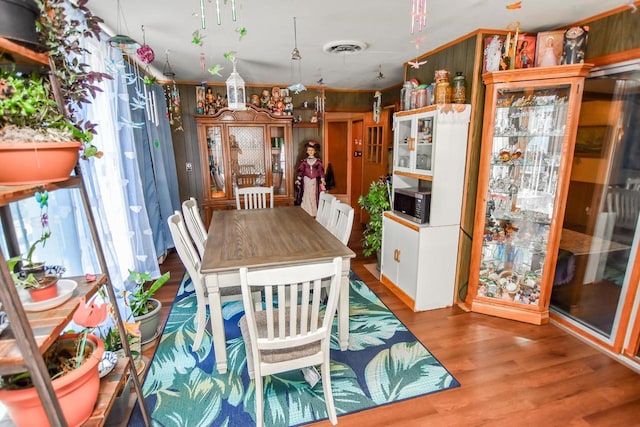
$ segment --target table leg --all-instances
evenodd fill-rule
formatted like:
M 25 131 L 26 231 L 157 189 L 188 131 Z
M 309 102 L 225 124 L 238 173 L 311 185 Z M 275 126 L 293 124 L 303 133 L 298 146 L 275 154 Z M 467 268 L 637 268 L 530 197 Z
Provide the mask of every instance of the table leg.
M 338 305 L 338 334 L 341 351 L 346 351 L 348 349 L 349 339 L 349 294 L 350 284 L 349 280 L 350 264 L 349 258 L 343 259 L 341 279 L 340 293 Z
M 221 298 L 219 290 L 218 276 L 215 274 L 205 276 L 205 282 L 208 293 L 209 310 L 212 333 L 212 337 L 217 371 L 221 374 L 227 373 L 226 339 L 221 307 Z

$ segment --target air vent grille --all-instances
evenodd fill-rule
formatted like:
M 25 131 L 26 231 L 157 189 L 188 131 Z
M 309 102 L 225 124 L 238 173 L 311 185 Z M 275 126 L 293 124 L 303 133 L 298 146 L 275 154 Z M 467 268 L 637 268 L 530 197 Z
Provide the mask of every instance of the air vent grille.
M 354 40 L 339 40 L 326 43 L 323 47 L 323 50 L 328 53 L 335 54 L 342 54 L 349 55 L 358 53 L 367 48 L 367 44 L 363 42 Z

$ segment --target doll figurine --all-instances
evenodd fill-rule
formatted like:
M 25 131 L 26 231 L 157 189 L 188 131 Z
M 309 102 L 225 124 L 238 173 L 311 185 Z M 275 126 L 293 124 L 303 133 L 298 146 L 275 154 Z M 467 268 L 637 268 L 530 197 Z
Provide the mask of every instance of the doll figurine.
M 297 176 L 295 184 L 298 189 L 298 193 L 296 199 L 296 205 L 299 205 L 313 217 L 317 214 L 318 201 L 320 192 L 325 190 L 324 168 L 322 162 L 317 156 L 321 147 L 317 141 L 310 140 L 305 146 L 306 148 L 307 157 L 301 160 L 297 169 Z

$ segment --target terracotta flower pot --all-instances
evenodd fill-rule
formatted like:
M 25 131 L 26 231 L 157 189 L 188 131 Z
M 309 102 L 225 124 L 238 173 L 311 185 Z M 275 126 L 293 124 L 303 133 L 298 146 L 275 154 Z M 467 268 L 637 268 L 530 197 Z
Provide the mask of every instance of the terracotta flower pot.
M 34 184 L 62 181 L 68 179 L 70 174 L 79 159 L 79 148 L 83 145 L 79 142 L 24 142 L 22 143 L 0 143 L 0 185 L 11 185 Z
M 58 289 L 57 287 L 58 277 L 48 276 L 39 281 L 40 287 L 36 288 L 32 288 L 28 289 L 32 302 L 38 302 L 48 300 L 54 298 L 58 296 Z
M 104 345 L 100 339 L 93 335 L 88 335 L 88 341 L 93 347 L 93 351 L 90 357 L 77 369 L 63 376 L 53 380 L 52 384 L 61 407 L 66 421 L 69 426 L 78 426 L 84 423 L 90 416 L 93 411 L 98 396 L 100 381 L 98 370 L 98 365 L 104 352 Z M 15 390 L 0 389 L 0 400 L 6 406 L 8 414 L 18 427 L 39 426 L 49 425 L 48 419 L 39 398 L 37 391 L 33 386 L 25 389 Z M 69 342 L 73 345 L 73 340 L 79 335 L 75 334 L 66 334 L 57 339 Z

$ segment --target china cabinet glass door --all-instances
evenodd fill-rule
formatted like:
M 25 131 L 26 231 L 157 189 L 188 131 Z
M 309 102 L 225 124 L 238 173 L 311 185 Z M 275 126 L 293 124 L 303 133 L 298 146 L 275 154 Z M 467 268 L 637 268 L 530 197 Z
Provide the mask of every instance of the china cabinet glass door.
M 286 157 L 286 151 L 284 145 L 286 128 L 283 126 L 269 126 L 269 130 L 271 145 L 271 167 L 272 185 L 274 188 L 274 194 L 286 194 L 286 182 L 287 178 Z
M 407 172 L 410 171 L 410 165 L 412 160 L 411 155 L 412 149 L 412 123 L 413 121 L 411 117 L 398 117 L 395 128 L 395 140 L 394 169 Z
M 208 181 L 208 185 L 210 197 L 212 199 L 220 197 L 225 198 L 225 172 L 222 142 L 222 126 L 208 126 L 206 129 L 208 164 L 209 172 Z
M 434 120 L 434 115 L 423 117 L 417 117 L 417 133 L 415 147 L 415 159 L 414 168 L 417 173 L 431 175 L 433 158 L 433 142 Z
M 469 276 L 469 285 L 465 303 L 471 311 L 534 324 L 543 324 L 549 321 L 549 304 L 563 231 L 562 219 L 565 212 L 573 152 L 585 78 L 593 66 L 589 64 L 574 64 L 564 66 L 501 71 L 483 74 L 483 79 L 487 87 L 485 103 L 477 198 Z
M 396 117 L 395 142 L 394 169 L 400 171 L 413 173 L 423 175 L 432 175 L 433 152 L 434 116 L 435 110 L 431 109 L 434 111 L 421 114 L 401 115 Z
M 230 170 L 234 187 L 241 187 L 262 186 L 266 185 L 265 139 L 265 130 L 264 126 L 228 126 L 228 137 L 230 152 Z
M 498 91 L 490 160 L 479 282 L 477 296 L 507 300 L 522 304 L 538 305 L 540 301 L 540 290 L 547 252 L 550 225 L 555 203 L 571 85 L 560 85 L 537 90 L 518 88 Z

